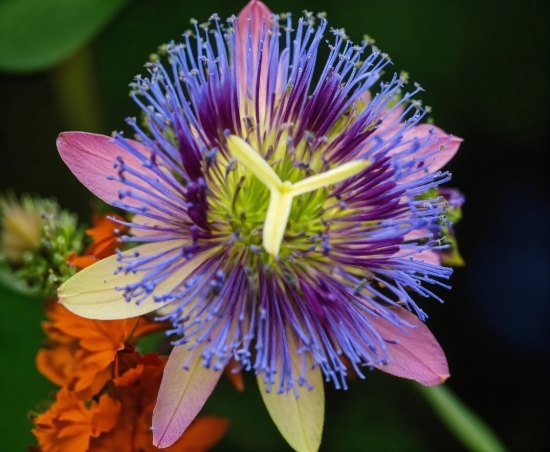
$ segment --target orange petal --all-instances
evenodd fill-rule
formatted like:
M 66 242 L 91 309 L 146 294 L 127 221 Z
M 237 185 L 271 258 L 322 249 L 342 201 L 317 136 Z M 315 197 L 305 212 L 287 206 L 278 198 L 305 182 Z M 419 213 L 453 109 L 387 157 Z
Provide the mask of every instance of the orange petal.
M 93 417 L 92 426 L 93 424 L 91 437 L 96 437 L 105 432 L 112 430 L 116 425 L 121 408 L 121 403 L 113 399 L 106 394 L 104 394 L 99 399 L 94 408 L 96 408 L 96 415 Z
M 49 349 L 43 349 L 39 351 L 36 357 L 36 366 L 41 374 L 56 385 L 63 386 L 67 385 L 73 380 L 78 363 L 74 356 L 74 347 L 64 345 L 60 345 Z
M 186 451 L 199 452 L 206 451 L 213 447 L 218 442 L 219 442 L 229 427 L 229 419 L 208 415 L 199 417 L 195 419 L 177 442 L 172 446 L 166 449 L 167 452 Z
M 240 365 L 235 359 L 231 358 L 229 362 L 225 368 L 224 371 L 225 376 L 230 380 L 236 390 L 242 393 L 245 389 L 243 376 L 241 371 L 236 369 L 240 369 Z
M 83 256 L 78 256 L 76 252 L 72 252 L 74 253 L 69 254 L 66 259 L 67 263 L 74 266 L 78 269 L 83 269 L 88 267 L 92 265 L 98 261 L 95 257 L 87 255 Z
M 127 229 L 127 226 L 118 223 L 112 220 L 115 219 L 124 222 L 124 218 L 114 213 L 108 213 L 104 214 L 97 214 L 93 216 L 93 227 L 86 230 L 86 234 L 93 238 L 96 243 L 116 236 L 116 231 L 123 231 Z

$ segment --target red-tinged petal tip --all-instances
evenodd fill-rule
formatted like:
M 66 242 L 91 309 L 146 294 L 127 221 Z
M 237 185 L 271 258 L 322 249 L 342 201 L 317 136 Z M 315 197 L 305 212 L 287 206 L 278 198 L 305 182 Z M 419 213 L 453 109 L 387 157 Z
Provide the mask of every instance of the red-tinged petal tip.
M 237 71 L 240 87 L 240 92 L 244 95 L 247 88 L 248 63 L 251 63 L 251 67 L 256 69 L 260 42 L 264 25 L 265 22 L 266 31 L 270 29 L 272 12 L 264 3 L 258 0 L 252 0 L 242 9 L 238 16 L 236 27 L 236 57 Z M 264 85 L 266 82 L 267 72 L 264 67 L 261 72 L 262 78 L 259 85 Z M 265 56 L 262 59 L 262 68 L 266 61 Z M 264 51 L 266 44 L 264 41 Z M 250 42 L 248 41 L 250 33 Z
M 239 21 L 238 23 L 238 27 L 246 32 L 248 27 L 248 19 L 252 19 L 251 26 L 252 35 L 255 36 L 254 32 L 258 33 L 258 27 L 260 34 L 264 19 L 267 20 L 273 13 L 261 0 L 251 0 L 240 12 L 238 16 Z
M 238 16 L 237 25 L 237 49 L 239 53 L 239 57 L 240 63 L 245 64 L 246 60 L 246 47 L 249 31 L 251 38 L 252 50 L 255 56 L 256 54 L 261 37 L 265 21 L 267 30 L 270 25 L 269 20 L 273 13 L 264 3 L 258 0 L 252 0 L 242 9 Z
M 441 384 L 450 376 L 446 358 L 441 347 L 433 335 L 422 321 L 404 308 L 392 308 L 399 318 L 417 328 L 407 328 L 405 333 L 383 318 L 374 318 L 370 320 L 384 340 L 397 341 L 397 343 L 388 343 L 387 347 L 390 360 L 389 364 L 376 367 L 381 370 L 396 376 L 414 380 L 426 386 L 432 386 Z

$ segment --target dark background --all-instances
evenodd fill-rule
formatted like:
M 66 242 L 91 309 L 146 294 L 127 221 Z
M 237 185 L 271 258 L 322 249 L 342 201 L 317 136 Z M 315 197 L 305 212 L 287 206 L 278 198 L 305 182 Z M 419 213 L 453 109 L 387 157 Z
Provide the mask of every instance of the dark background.
M 548 2 L 452 1 L 353 1 L 273 0 L 268 3 L 274 12 L 327 11 L 330 26 L 344 27 L 352 39 L 359 42 L 366 32 L 376 40 L 376 45 L 391 56 L 397 72 L 405 70 L 427 90 L 419 97 L 432 108 L 436 125 L 466 140 L 450 166 L 454 176 L 450 185 L 459 187 L 467 196 L 463 221 L 456 227 L 460 248 L 468 266 L 456 270 L 444 306 L 434 301 L 422 305 L 431 316 L 427 323 L 446 351 L 452 376 L 447 385 L 484 418 L 510 450 L 536 451 L 549 449 L 549 260 L 548 59 L 549 55 Z M 85 222 L 89 218 L 91 194 L 74 179 L 57 154 L 54 141 L 61 130 L 78 129 L 106 133 L 125 128 L 124 117 L 139 114 L 128 95 L 128 85 L 160 43 L 178 39 L 193 17 L 204 22 L 215 11 L 223 18 L 237 13 L 244 3 L 235 1 L 207 0 L 201 2 L 134 0 L 90 43 L 84 55 L 91 57 L 87 84 L 75 90 L 65 66 L 29 75 L 0 74 L 0 188 L 55 197 L 65 207 L 76 211 Z M 326 450 L 462 450 L 409 385 L 375 372 L 343 393 L 329 390 L 326 433 L 323 445 Z M 36 374 L 32 360 L 40 340 L 40 310 L 28 300 L 2 291 L 3 319 L 0 328 L 2 370 L 1 433 L 2 438 L 27 438 L 31 423 L 19 421 L 52 389 Z M 220 450 L 278 450 L 283 445 L 263 412 L 251 379 L 244 397 L 223 386 L 206 409 L 232 414 L 233 428 Z M 66 105 L 81 89 L 90 90 L 92 103 L 100 118 L 72 113 Z M 11 442 L 0 442 L 0 450 L 19 450 Z

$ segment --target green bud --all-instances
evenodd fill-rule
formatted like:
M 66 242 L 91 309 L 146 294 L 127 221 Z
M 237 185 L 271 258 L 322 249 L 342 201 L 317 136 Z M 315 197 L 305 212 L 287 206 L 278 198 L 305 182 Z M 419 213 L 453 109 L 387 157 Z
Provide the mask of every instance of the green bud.
M 43 298 L 55 297 L 57 289 L 63 282 L 76 273 L 76 268 L 67 264 L 67 256 L 73 252 L 80 254 L 84 248 L 84 229 L 78 226 L 77 216 L 61 208 L 54 200 L 24 195 L 18 200 L 12 192 L 4 196 L 0 194 L 0 282 L 20 292 Z

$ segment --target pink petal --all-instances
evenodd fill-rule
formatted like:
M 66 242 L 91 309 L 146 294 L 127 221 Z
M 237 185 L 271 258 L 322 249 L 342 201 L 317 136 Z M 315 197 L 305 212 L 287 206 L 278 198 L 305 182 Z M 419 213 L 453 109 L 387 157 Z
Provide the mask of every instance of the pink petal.
M 412 255 L 413 259 L 423 261 L 432 264 L 437 265 L 441 265 L 441 256 L 438 252 L 431 250 L 426 250 L 419 253 Z M 426 237 L 430 234 L 429 230 L 425 229 L 417 229 L 419 230 L 414 230 L 406 234 L 404 238 L 406 240 L 413 240 L 422 237 Z M 408 250 L 405 251 L 408 252 Z
M 431 234 L 429 230 L 430 229 L 415 229 L 405 234 L 404 239 L 408 241 L 409 241 L 420 238 L 429 237 Z
M 426 386 L 431 386 L 443 383 L 450 376 L 446 358 L 442 349 L 426 325 L 406 309 L 394 307 L 392 309 L 401 320 L 417 327 L 413 328 L 402 327 L 408 332 L 402 331 L 385 319 L 378 317 L 370 319 L 373 325 L 381 336 L 388 341 L 397 341 L 397 344 L 388 343 L 387 347 L 390 360 L 389 364 L 376 366 L 379 370 L 401 377 L 414 380 Z
M 419 253 L 414 254 L 412 257 L 416 260 L 423 261 L 430 264 L 437 265 L 441 265 L 441 257 L 439 253 L 435 251 L 431 250 L 426 250 Z
M 190 360 L 191 353 L 182 345 L 174 348 L 166 365 L 159 391 L 157 402 L 153 412 L 153 444 L 159 448 L 169 447 L 178 440 L 197 415 L 216 385 L 222 373 L 221 371 L 214 371 L 203 366 L 200 348 L 195 349 L 194 353 Z M 183 368 L 187 364 L 189 370 Z
M 119 196 L 119 190 L 128 188 L 116 180 L 107 180 L 108 176 L 118 177 L 118 171 L 113 165 L 117 157 L 122 156 L 125 164 L 143 173 L 145 169 L 142 163 L 139 159 L 111 141 L 110 137 L 102 135 L 83 132 L 63 132 L 57 139 L 57 146 L 62 159 L 77 178 L 95 195 L 107 203 L 112 204 Z M 141 144 L 132 140 L 127 140 L 139 151 L 148 156 L 150 150 Z
M 249 22 L 250 20 L 250 32 L 252 39 L 252 43 L 257 46 L 260 40 L 262 32 L 263 23 L 269 19 L 273 14 L 269 8 L 260 0 L 251 0 L 240 12 L 238 16 L 237 31 L 237 38 L 246 44 L 246 37 L 248 32 Z
M 397 133 L 402 128 L 403 124 L 400 120 L 401 115 L 403 114 L 404 108 L 402 105 L 398 105 L 388 112 L 388 110 L 384 110 L 374 119 L 377 120 L 383 119 L 383 120 L 375 131 L 372 136 L 373 140 L 368 140 L 365 144 L 364 152 L 367 153 L 373 146 L 377 145 L 377 139 L 384 140 L 388 139 Z M 371 101 L 371 94 L 368 92 L 363 95 L 363 100 L 367 103 Z M 389 151 L 388 155 L 392 155 L 401 151 L 398 146 L 396 148 Z
M 397 132 L 403 126 L 403 122 L 399 120 L 404 111 L 404 108 L 402 104 L 400 104 L 391 109 L 389 113 L 385 110 L 382 115 L 377 119 L 383 119 L 382 123 L 378 127 L 376 131 L 373 135 L 377 134 L 381 135 L 388 134 L 393 134 Z
M 421 139 L 430 139 L 432 143 L 419 150 L 415 157 L 431 154 L 437 151 L 434 155 L 428 158 L 424 166 L 430 174 L 434 173 L 444 167 L 454 156 L 463 140 L 455 136 L 450 136 L 441 129 L 431 124 L 419 124 L 403 134 L 403 141 L 411 140 L 415 137 Z M 415 177 L 421 177 L 423 172 L 419 172 L 417 176 Z M 433 138 L 434 134 L 437 139 Z M 441 146 L 442 149 L 438 150 Z
M 258 0 L 252 0 L 239 12 L 236 28 L 236 53 L 237 75 L 239 82 L 241 97 L 245 96 L 247 88 L 250 93 L 255 93 L 254 88 L 257 80 L 251 76 L 256 73 L 259 46 L 263 31 L 264 23 L 265 23 L 266 32 L 270 29 L 272 12 L 264 3 Z M 260 95 L 265 96 L 265 91 L 267 83 L 267 59 L 264 54 L 267 52 L 267 33 L 262 52 L 263 56 L 262 61 L 260 85 Z M 248 56 L 250 56 L 252 64 L 252 71 L 248 71 Z

